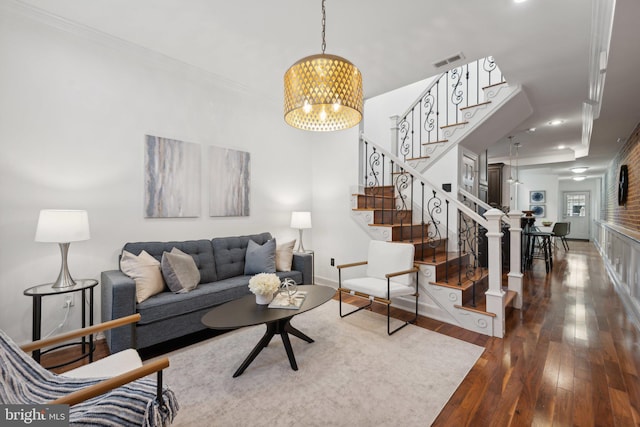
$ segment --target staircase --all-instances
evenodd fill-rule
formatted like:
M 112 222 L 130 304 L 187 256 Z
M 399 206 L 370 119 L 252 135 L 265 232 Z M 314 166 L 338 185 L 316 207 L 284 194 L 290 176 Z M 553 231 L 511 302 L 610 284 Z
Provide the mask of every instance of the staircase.
M 425 172 L 433 167 L 451 151 L 456 149 L 499 110 L 507 107 L 521 92 L 519 87 L 513 88 L 508 85 L 491 59 L 486 58 L 441 75 L 427 88 L 404 114 L 396 117 L 394 153 L 361 135 L 361 168 L 364 172 L 363 181 L 352 193 L 352 217 L 373 239 L 409 243 L 415 246 L 415 261 L 420 269 L 420 288 L 419 310 L 420 314 L 490 336 L 502 337 L 504 333 L 505 306 L 521 307 L 522 276 L 519 270 L 519 214 L 510 215 L 512 245 L 518 248 L 511 263 L 518 269 L 508 274 L 508 287 L 502 284 L 500 233 L 503 213 L 491 208 L 464 190 L 456 197 L 427 180 Z M 491 73 L 499 74 L 498 81 L 483 86 L 482 81 L 488 76 L 477 76 L 469 91 L 470 70 L 485 68 L 480 62 L 491 63 L 488 79 L 491 83 Z M 411 311 L 411 301 L 398 298 L 395 304 Z M 475 93 L 475 99 L 470 101 L 470 93 Z M 459 88 L 466 86 L 466 92 Z

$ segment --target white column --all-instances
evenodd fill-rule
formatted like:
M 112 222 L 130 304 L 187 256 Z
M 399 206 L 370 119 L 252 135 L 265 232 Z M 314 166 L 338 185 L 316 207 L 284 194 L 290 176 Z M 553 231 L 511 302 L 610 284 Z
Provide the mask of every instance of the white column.
M 503 212 L 494 208 L 487 211 L 484 215 L 488 222 L 488 230 L 486 234 L 488 242 L 488 258 L 489 288 L 486 294 L 487 311 L 496 315 L 493 326 L 493 335 L 502 338 L 505 331 L 504 312 L 504 301 L 506 293 L 502 289 L 502 256 L 501 239 L 503 234 L 501 231 L 501 220 Z
M 510 271 L 508 274 L 508 289 L 517 293 L 515 300 L 514 298 L 513 306 L 518 309 L 522 309 L 523 275 L 521 269 L 521 247 L 522 231 L 521 224 L 522 212 L 518 211 L 510 211 L 507 215 L 509 219 L 510 229 Z

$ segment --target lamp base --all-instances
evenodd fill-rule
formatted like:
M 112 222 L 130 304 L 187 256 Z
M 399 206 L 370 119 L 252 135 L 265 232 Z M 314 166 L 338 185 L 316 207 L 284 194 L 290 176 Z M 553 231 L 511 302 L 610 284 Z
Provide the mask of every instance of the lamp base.
M 62 262 L 60 272 L 57 279 L 52 286 L 52 288 L 64 288 L 76 286 L 76 282 L 71 277 L 68 269 L 67 260 L 67 256 L 70 243 L 59 243 L 62 258 Z
M 298 247 L 295 252 L 304 253 L 305 251 L 303 244 L 302 237 L 303 233 L 303 229 L 299 229 L 299 236 L 298 243 Z

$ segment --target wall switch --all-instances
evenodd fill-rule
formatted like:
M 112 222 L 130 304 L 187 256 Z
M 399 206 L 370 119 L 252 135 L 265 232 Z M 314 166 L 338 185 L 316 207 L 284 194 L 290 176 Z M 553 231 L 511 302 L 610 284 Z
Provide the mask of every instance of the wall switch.
M 330 259 L 330 264 L 331 266 L 335 266 L 335 259 L 333 258 Z

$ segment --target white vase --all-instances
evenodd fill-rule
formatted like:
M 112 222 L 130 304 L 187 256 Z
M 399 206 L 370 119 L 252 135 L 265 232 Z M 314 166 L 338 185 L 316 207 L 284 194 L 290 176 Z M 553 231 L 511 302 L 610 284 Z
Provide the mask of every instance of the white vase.
M 255 294 L 256 300 L 256 304 L 261 305 L 266 305 L 270 303 L 273 299 L 273 294 Z

